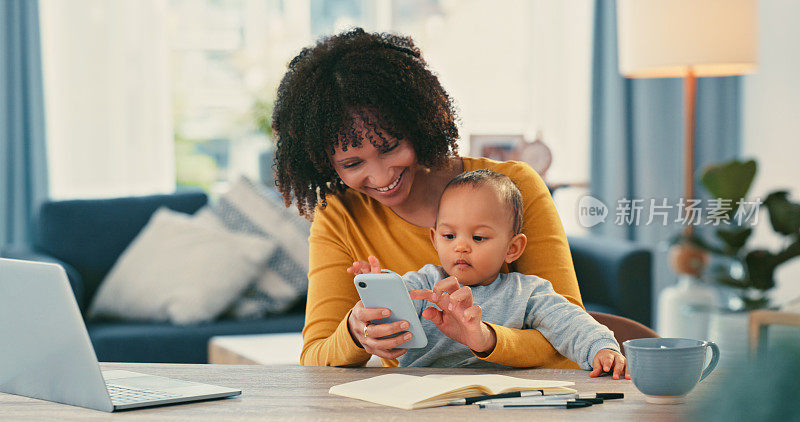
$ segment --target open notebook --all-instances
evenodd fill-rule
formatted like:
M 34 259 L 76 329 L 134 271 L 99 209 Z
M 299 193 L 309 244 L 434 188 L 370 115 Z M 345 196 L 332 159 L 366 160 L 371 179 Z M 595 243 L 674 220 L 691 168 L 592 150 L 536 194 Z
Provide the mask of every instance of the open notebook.
M 400 374 L 387 374 L 331 387 L 328 393 L 408 410 L 447 405 L 453 399 L 526 390 L 542 390 L 544 395 L 577 393 L 577 391 L 567 387 L 575 384 L 568 381 L 544 380 L 533 380 L 492 374 L 476 375 L 438 375 L 416 376 Z

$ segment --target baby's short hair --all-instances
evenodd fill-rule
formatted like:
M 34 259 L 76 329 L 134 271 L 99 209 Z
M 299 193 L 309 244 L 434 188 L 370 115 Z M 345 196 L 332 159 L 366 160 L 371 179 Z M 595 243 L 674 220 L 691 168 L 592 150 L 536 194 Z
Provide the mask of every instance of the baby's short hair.
M 494 189 L 500 196 L 512 215 L 512 231 L 514 235 L 521 233 L 523 224 L 523 201 L 521 192 L 513 181 L 506 175 L 487 169 L 481 169 L 462 173 L 448 182 L 444 189 L 443 193 L 452 188 L 467 185 L 476 188 L 485 186 Z

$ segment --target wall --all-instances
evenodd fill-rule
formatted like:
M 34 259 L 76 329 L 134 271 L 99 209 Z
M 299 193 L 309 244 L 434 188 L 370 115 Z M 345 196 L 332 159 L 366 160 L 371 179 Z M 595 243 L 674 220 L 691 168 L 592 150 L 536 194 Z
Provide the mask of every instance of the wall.
M 800 28 L 795 20 L 800 14 L 800 2 L 793 0 L 759 0 L 759 65 L 757 73 L 744 77 L 743 90 L 743 156 L 756 158 L 760 167 L 750 196 L 764 198 L 768 192 L 777 189 L 791 190 L 794 202 L 800 201 L 800 117 L 800 51 L 797 47 L 797 41 L 800 37 Z M 800 296 L 800 257 L 783 266 L 776 273 L 777 288 L 773 290 L 773 297 L 778 304 Z M 773 231 L 763 211 L 750 246 L 759 245 L 774 250 L 781 246 L 780 239 Z
M 440 74 L 440 80 L 456 102 L 462 120 L 460 152 L 465 155 L 474 154 L 468 146 L 470 134 L 522 134 L 532 141 L 540 129 L 554 159 L 547 175 L 548 182 L 555 184 L 587 183 L 589 176 L 589 152 L 593 2 L 588 0 L 572 0 L 555 2 L 547 0 L 507 0 L 492 2 L 468 0 L 457 2 L 444 2 L 447 13 L 444 19 L 430 19 L 426 31 L 414 35 L 431 67 Z M 567 234 L 581 234 L 587 231 L 577 222 L 577 202 L 588 190 L 574 187 L 559 190 L 553 197 Z

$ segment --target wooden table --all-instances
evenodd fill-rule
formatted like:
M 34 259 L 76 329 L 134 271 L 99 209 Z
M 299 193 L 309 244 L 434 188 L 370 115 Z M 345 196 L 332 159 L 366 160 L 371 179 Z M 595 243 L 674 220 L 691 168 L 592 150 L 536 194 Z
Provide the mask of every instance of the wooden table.
M 548 369 L 490 371 L 475 369 L 395 368 L 349 368 L 241 365 L 202 365 L 102 363 L 103 370 L 122 369 L 243 389 L 241 397 L 112 413 L 108 413 L 0 393 L 0 421 L 28 420 L 32 421 L 53 420 L 127 420 L 131 419 L 161 421 L 233 420 L 237 421 L 282 419 L 303 420 L 381 420 L 434 420 L 438 422 L 453 420 L 476 420 L 490 418 L 502 418 L 506 420 L 621 420 L 644 420 L 651 421 L 687 419 L 691 403 L 714 389 L 718 374 L 714 373 L 689 395 L 690 403 L 675 405 L 649 405 L 629 380 L 613 380 L 607 377 L 589 379 L 587 371 Z M 623 392 L 626 398 L 583 409 L 514 409 L 482 410 L 472 406 L 453 406 L 407 411 L 328 394 L 328 389 L 333 385 L 393 372 L 417 375 L 437 373 L 456 374 L 481 373 L 497 373 L 534 379 L 553 379 L 574 381 L 576 389 L 582 393 L 601 392 Z
M 754 356 L 765 351 L 767 347 L 767 330 L 770 325 L 778 325 L 800 327 L 800 312 L 795 308 L 790 311 L 756 310 L 749 313 L 749 338 L 751 355 Z

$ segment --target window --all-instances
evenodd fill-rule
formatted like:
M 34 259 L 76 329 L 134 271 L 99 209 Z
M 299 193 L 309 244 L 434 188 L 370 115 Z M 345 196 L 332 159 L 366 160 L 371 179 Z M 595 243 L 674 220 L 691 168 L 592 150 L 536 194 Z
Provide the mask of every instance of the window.
M 272 170 L 259 165 L 259 155 L 270 148 L 269 116 L 275 91 L 291 57 L 321 36 L 359 25 L 371 31 L 390 31 L 411 35 L 459 108 L 462 121 L 460 151 L 467 155 L 469 134 L 520 133 L 531 139 L 540 130 L 554 157 L 548 176 L 553 183 L 588 181 L 592 1 L 570 0 L 565 2 L 514 0 L 490 2 L 471 0 L 118 0 L 112 2 L 43 0 L 41 5 L 52 194 L 56 197 L 111 196 L 171 191 L 177 188 L 201 186 L 213 195 L 224 190 L 228 182 L 243 174 L 257 180 Z M 561 190 L 554 196 L 568 231 L 580 230 L 573 217 L 576 194 Z

